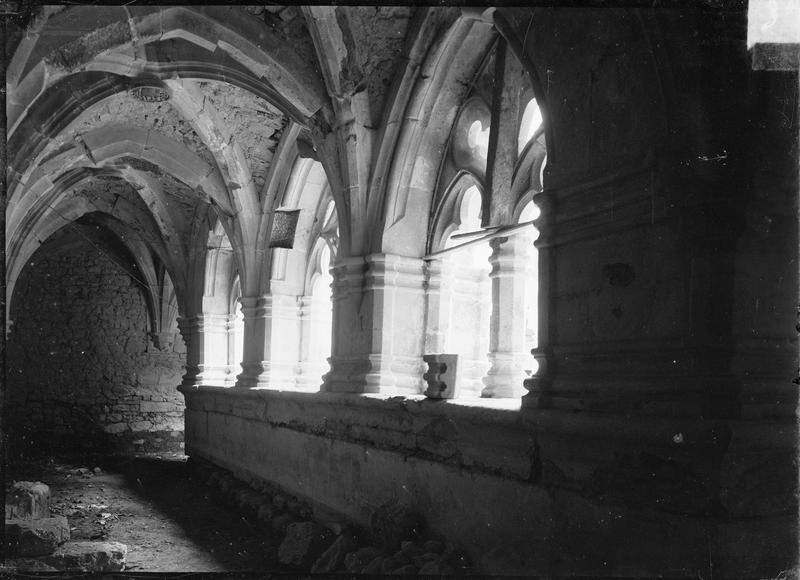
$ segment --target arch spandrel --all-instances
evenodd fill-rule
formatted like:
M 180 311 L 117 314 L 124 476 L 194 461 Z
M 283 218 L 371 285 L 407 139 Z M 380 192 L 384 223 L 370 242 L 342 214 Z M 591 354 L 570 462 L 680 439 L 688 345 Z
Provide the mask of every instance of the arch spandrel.
M 496 37 L 496 33 L 490 24 L 471 18 L 461 17 L 451 22 L 420 67 L 419 76 L 413 80 L 414 89 L 404 116 L 404 124 L 397 142 L 397 150 L 401 152 L 396 158 L 388 174 L 381 238 L 381 246 L 384 252 L 418 257 L 425 253 L 426 236 L 421 235 L 420 225 L 431 222 L 436 193 L 447 185 L 439 183 L 441 168 L 448 151 L 448 143 L 454 122 L 462 104 L 468 95 L 471 81 L 477 73 Z

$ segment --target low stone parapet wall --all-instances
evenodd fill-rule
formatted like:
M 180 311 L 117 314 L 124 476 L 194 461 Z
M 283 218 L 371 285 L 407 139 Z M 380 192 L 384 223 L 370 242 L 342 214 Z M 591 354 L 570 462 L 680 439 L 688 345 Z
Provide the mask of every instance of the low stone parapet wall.
M 727 566 L 729 576 L 763 574 L 757 555 L 735 556 L 749 536 L 759 546 L 769 537 L 771 553 L 787 552 L 790 567 L 797 525 L 789 525 L 795 480 L 784 477 L 773 483 L 789 504 L 778 514 L 756 490 L 743 487 L 739 475 L 747 462 L 780 462 L 794 447 L 792 426 L 781 429 L 736 422 L 628 418 L 606 415 L 548 411 L 526 412 L 509 400 L 432 401 L 419 397 L 284 392 L 209 387 L 185 391 L 187 452 L 233 471 L 242 479 L 258 478 L 285 489 L 309 504 L 321 520 L 330 512 L 367 527 L 376 507 L 396 500 L 424 516 L 426 527 L 464 548 L 479 572 L 516 574 L 593 574 L 606 569 L 609 575 L 646 574 L 656 570 L 684 573 L 712 565 L 721 570 L 734 556 L 744 563 L 737 570 Z M 760 517 L 760 531 L 751 534 L 734 519 L 720 517 L 722 500 L 752 508 L 747 518 Z

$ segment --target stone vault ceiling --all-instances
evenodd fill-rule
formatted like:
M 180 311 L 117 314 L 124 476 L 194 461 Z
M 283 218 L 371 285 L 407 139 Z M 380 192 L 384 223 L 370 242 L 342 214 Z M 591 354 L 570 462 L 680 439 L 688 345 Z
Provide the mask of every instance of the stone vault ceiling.
M 219 113 L 221 120 L 236 138 L 248 162 L 257 192 L 263 188 L 274 153 L 289 122 L 289 118 L 267 101 L 242 89 L 223 82 L 215 81 L 202 81 L 197 84 L 201 91 L 215 107 Z
M 269 239 L 273 209 L 280 207 L 297 158 L 311 156 L 322 163 L 339 213 L 343 249 L 352 252 L 370 241 L 363 224 L 380 227 L 379 211 L 399 134 L 397 130 L 408 107 L 429 107 L 429 72 L 420 65 L 427 58 L 433 67 L 444 50 L 443 38 L 460 16 L 460 10 L 386 6 L 337 7 L 315 6 L 67 6 L 40 6 L 10 28 L 5 49 L 12 56 L 7 67 L 8 159 L 8 195 L 6 221 L 7 304 L 21 270 L 47 239 L 89 214 L 103 214 L 127 227 L 126 245 L 135 237 L 139 246 L 130 249 L 140 270 L 165 268 L 175 287 L 181 312 L 186 312 L 203 272 L 208 233 L 220 223 L 231 242 L 244 293 L 262 293 L 270 255 L 262 247 Z M 481 42 L 490 42 L 489 24 L 481 24 Z

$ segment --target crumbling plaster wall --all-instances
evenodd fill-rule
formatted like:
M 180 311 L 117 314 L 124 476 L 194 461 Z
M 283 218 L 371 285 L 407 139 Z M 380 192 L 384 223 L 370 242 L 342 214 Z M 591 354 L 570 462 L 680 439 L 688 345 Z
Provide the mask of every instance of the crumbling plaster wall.
M 69 449 L 73 450 L 146 449 L 155 450 L 180 449 L 183 439 L 183 400 L 175 387 L 180 383 L 185 361 L 185 347 L 178 334 L 170 350 L 158 351 L 148 337 L 148 320 L 144 298 L 129 275 L 108 256 L 72 232 L 58 235 L 39 250 L 26 268 L 16 289 L 11 312 L 13 324 L 7 343 L 7 386 L 5 396 L 7 429 L 10 453 L 34 454 Z

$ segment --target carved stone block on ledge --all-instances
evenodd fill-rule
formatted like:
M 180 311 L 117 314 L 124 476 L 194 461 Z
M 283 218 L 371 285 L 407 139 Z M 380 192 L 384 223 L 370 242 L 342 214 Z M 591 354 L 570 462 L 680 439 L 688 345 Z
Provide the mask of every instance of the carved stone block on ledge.
M 431 354 L 423 356 L 423 360 L 428 364 L 428 370 L 423 376 L 428 386 L 424 394 L 427 398 L 444 399 L 455 398 L 458 394 L 458 390 L 460 377 L 459 360 L 459 355 L 455 354 Z

